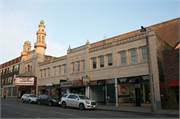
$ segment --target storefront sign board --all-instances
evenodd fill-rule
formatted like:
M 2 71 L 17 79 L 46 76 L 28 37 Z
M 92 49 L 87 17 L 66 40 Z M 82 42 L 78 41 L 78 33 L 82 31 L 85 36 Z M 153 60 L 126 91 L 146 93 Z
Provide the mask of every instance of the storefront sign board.
M 82 86 L 82 80 L 74 80 L 73 82 L 73 86 Z
M 121 78 L 120 77 L 119 82 L 126 82 L 127 79 L 125 78 Z
M 106 82 L 106 84 L 114 84 L 115 82 L 115 80 L 113 79 L 107 79 Z
M 17 77 L 13 79 L 13 85 L 16 86 L 30 86 L 34 85 L 34 77 Z
M 89 77 L 83 77 L 83 85 L 85 86 L 89 86 Z
M 46 84 L 46 86 L 53 86 L 53 83 L 49 83 L 51 84 Z
M 90 81 L 90 85 L 97 85 L 97 81 Z
M 61 82 L 60 86 L 63 87 L 69 87 L 73 86 L 73 82 Z
M 142 79 L 145 80 L 149 80 L 149 76 L 142 76 Z

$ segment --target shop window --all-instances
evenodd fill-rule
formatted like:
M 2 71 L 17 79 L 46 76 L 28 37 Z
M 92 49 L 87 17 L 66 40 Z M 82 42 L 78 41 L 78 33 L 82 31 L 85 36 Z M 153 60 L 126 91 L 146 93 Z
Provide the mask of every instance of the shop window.
M 100 68 L 103 68 L 104 66 L 104 56 L 100 56 Z
M 54 76 L 55 76 L 57 72 L 57 68 L 55 66 L 54 68 Z
M 83 60 L 83 70 L 85 70 L 85 60 Z
M 147 51 L 147 47 L 142 47 L 141 50 L 142 61 L 144 61 L 148 59 Z
M 64 66 L 64 74 L 66 74 L 66 63 Z
M 44 69 L 44 77 L 46 77 L 46 69 Z
M 92 61 L 93 65 L 93 69 L 96 69 L 96 58 L 93 58 Z
M 61 73 L 61 66 L 59 66 L 59 76 Z
M 77 65 L 77 70 L 79 73 L 80 69 L 80 62 L 78 60 Z
M 124 51 L 120 53 L 121 59 L 121 64 L 126 64 L 126 51 Z
M 72 65 L 73 69 L 72 71 L 74 74 L 75 70 L 75 63 L 73 61 Z
M 175 93 L 176 98 L 176 102 L 179 103 L 179 90 L 176 90 Z
M 112 58 L 112 54 L 109 54 L 108 57 L 108 66 L 112 66 L 113 64 Z
M 50 67 L 48 70 L 48 76 L 50 76 Z
M 133 63 L 137 62 L 137 50 L 136 49 L 132 49 L 131 51 L 130 49 L 131 55 L 131 63 Z

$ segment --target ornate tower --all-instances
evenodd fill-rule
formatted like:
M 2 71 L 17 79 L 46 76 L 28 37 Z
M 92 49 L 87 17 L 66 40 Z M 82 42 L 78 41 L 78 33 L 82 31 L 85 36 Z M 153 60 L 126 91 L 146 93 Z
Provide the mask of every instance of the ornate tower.
M 40 54 L 44 55 L 45 54 L 45 50 L 47 46 L 45 42 L 45 40 L 46 32 L 44 31 L 45 27 L 43 19 L 42 21 L 41 19 L 39 27 L 39 31 L 37 31 L 37 39 L 35 45 L 34 43 L 35 52 L 36 54 Z
M 26 41 L 24 44 L 23 48 L 23 52 L 21 54 L 23 62 L 24 61 L 28 60 L 27 59 L 27 53 L 31 51 L 31 42 L 30 41 Z

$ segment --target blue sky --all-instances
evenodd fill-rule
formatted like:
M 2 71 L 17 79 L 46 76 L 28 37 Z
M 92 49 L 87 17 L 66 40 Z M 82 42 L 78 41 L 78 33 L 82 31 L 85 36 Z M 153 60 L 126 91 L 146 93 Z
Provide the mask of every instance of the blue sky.
M 88 38 L 90 43 L 98 42 L 99 41 L 104 40 L 104 38 L 109 38 L 136 30 L 140 29 L 142 25 L 145 27 L 160 23 L 166 21 L 176 18 L 180 16 L 179 10 L 180 0 L 0 0 L 0 11 L 1 16 L 0 23 L 0 64 L 4 63 L 13 59 L 20 56 L 23 50 L 23 46 L 25 41 L 30 41 L 31 43 L 32 51 L 34 48 L 34 44 L 36 41 L 36 33 L 41 20 L 44 20 L 46 26 L 45 30 L 47 34 L 46 39 L 47 48 L 44 54 L 58 57 L 66 55 L 68 47 L 75 48 L 86 44 Z

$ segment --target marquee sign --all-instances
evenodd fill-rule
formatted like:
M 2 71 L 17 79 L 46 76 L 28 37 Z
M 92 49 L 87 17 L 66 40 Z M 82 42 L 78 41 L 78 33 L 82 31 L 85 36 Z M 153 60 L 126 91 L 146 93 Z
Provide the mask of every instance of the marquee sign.
M 13 85 L 18 86 L 33 86 L 34 84 L 34 77 L 17 77 L 13 79 Z

